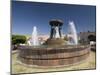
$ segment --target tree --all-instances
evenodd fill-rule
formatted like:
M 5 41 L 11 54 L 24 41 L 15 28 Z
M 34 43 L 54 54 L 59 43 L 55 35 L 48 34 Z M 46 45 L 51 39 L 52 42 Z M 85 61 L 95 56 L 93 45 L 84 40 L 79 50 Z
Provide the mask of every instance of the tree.
M 22 35 L 12 35 L 12 43 L 13 45 L 17 44 L 17 45 L 21 43 L 24 44 L 26 41 L 26 37 Z
M 89 35 L 88 37 L 89 41 L 96 41 L 96 36 L 94 35 Z

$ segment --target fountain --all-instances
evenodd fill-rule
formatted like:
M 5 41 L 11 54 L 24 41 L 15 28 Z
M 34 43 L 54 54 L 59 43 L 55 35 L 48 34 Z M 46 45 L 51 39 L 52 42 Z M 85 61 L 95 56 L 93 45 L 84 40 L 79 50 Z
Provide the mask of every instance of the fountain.
M 68 44 L 73 45 L 77 45 L 78 43 L 77 33 L 76 30 L 75 25 L 73 21 L 69 21 L 69 27 L 68 31 L 69 29 L 68 40 L 69 40 Z
M 38 36 L 37 31 L 37 27 L 35 25 L 33 28 L 32 36 L 30 40 L 28 42 L 29 45 L 32 46 L 38 46 L 39 44 Z
M 76 63 L 81 62 L 81 61 L 86 59 L 89 55 L 90 51 L 90 49 L 89 45 L 79 45 L 77 41 L 77 37 L 75 27 L 73 22 L 69 22 L 69 24 L 71 28 L 71 36 L 74 42 L 73 43 L 75 44 L 71 45 L 65 43 L 67 42 L 63 39 L 62 38 L 61 31 L 63 23 L 63 21 L 58 19 L 52 19 L 49 23 L 51 27 L 50 37 L 41 45 L 39 45 L 38 44 L 36 40 L 37 40 L 37 31 L 36 27 L 33 27 L 33 30 L 32 39 L 35 39 L 32 41 L 32 45 L 21 45 L 17 48 L 19 48 L 19 53 L 18 57 L 21 62 L 28 65 L 28 66 L 30 65 L 44 68 L 49 67 L 59 67 L 72 65 Z M 37 45 L 39 46 L 35 47 L 35 45 Z

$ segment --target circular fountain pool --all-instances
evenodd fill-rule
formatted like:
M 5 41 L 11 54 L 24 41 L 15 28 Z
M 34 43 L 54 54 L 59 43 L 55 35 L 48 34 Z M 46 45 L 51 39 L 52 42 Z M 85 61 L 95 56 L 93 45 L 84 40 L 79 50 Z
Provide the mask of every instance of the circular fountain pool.
M 19 46 L 19 60 L 24 63 L 30 65 L 46 66 L 53 66 L 68 65 L 72 64 L 82 61 L 80 60 L 85 60 L 89 55 L 90 50 L 89 47 L 90 46 L 82 46 L 78 45 L 80 46 L 64 46 L 60 47 L 62 46 L 58 47 L 49 47 L 43 46 L 39 47 L 27 46 Z

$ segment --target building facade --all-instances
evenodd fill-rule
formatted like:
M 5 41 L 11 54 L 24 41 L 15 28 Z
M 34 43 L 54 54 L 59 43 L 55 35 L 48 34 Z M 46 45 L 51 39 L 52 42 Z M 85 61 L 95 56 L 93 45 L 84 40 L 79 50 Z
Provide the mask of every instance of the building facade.
M 87 43 L 87 44 L 91 42 L 89 41 L 96 41 L 96 33 L 94 32 L 87 31 L 89 32 L 80 32 L 79 35 L 79 42 L 83 43 Z

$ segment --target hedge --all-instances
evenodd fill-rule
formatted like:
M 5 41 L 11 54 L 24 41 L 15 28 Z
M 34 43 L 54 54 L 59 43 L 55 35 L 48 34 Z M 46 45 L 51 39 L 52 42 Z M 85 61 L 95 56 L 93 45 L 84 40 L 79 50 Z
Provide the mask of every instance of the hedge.
M 13 45 L 22 43 L 22 44 L 26 43 L 26 37 L 22 35 L 12 35 L 12 43 Z

